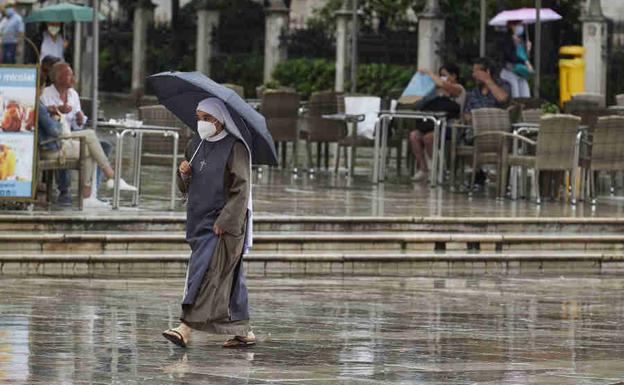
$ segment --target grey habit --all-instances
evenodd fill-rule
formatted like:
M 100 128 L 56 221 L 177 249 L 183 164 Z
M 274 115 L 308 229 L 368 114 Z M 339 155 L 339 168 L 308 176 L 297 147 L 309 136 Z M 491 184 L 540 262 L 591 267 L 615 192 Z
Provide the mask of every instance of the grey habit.
M 246 146 L 233 135 L 229 135 L 216 142 L 202 141 L 197 135 L 189 142 L 185 154 L 187 162 L 201 143 L 191 165 L 192 171 L 189 179 L 183 180 L 179 175 L 178 182 L 180 190 L 188 195 L 186 237 L 192 251 L 189 263 L 182 307 L 181 321 L 192 328 L 218 334 L 246 335 L 251 329 L 249 323 L 248 295 L 242 263 L 242 259 L 248 215 L 248 203 L 251 185 L 250 174 L 250 157 Z M 225 233 L 219 237 L 214 234 L 213 227 L 216 223 Z

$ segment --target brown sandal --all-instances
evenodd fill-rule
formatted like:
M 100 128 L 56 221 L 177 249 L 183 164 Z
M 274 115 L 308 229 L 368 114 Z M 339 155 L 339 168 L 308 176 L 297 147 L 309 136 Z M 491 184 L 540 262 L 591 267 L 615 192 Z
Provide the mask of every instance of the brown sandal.
M 176 345 L 183 348 L 186 348 L 186 342 L 183 335 L 179 332 L 178 331 L 173 329 L 170 329 L 162 333 L 163 337 L 165 338 Z
M 235 337 L 226 341 L 223 345 L 224 348 L 237 348 L 250 347 L 256 344 L 256 339 L 254 338 L 250 338 L 238 336 L 235 336 Z

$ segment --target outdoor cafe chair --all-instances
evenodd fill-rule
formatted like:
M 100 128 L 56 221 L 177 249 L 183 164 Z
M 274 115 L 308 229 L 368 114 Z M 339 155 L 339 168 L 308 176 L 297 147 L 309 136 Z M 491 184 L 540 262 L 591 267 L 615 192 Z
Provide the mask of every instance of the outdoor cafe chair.
M 597 104 L 599 107 L 604 108 L 606 107 L 606 99 L 605 95 L 597 93 L 584 92 L 582 93 L 576 93 L 572 95 L 572 100 L 587 101 L 593 102 Z
M 299 117 L 300 97 L 296 92 L 267 90 L 263 94 L 260 106 L 260 112 L 264 115 L 269 130 L 274 140 L 279 145 L 281 142 L 282 167 L 286 167 L 286 159 L 288 142 L 292 142 L 292 168 L 297 169 L 298 151 L 298 142 L 300 137 L 298 121 Z
M 573 99 L 564 103 L 564 113 L 577 116 L 581 118 L 581 124 L 588 127 L 588 133 L 591 135 L 595 127 L 599 117 L 612 115 L 612 112 L 606 108 L 599 105 L 596 101 L 577 99 Z
M 498 179 L 497 188 L 497 196 L 501 196 L 503 192 L 503 187 L 500 180 L 502 161 L 501 153 L 503 137 L 498 134 L 505 133 L 510 133 L 511 129 L 510 115 L 508 109 L 488 108 L 475 109 L 471 111 L 474 143 L 472 147 L 472 168 L 469 193 L 471 194 L 474 188 L 476 173 L 480 166 L 488 164 L 492 164 L 496 166 Z
M 338 114 L 337 96 L 340 94 L 333 91 L 322 91 L 313 93 L 310 97 L 306 110 L 301 121 L 302 127 L 301 132 L 301 136 L 306 142 L 308 168 L 312 170 L 312 143 L 316 143 L 317 151 L 317 167 L 320 168 L 322 151 L 324 148 L 324 158 L 325 168 L 329 168 L 329 143 L 336 143 L 341 139 L 345 137 L 347 131 L 344 122 L 322 118 L 325 115 Z
M 340 166 L 340 158 L 344 150 L 348 170 L 350 175 L 352 175 L 355 165 L 357 157 L 357 149 L 364 147 L 374 147 L 374 140 L 365 135 L 362 135 L 362 130 L 366 130 L 373 126 L 373 131 L 379 129 L 380 122 L 377 115 L 382 108 L 382 100 L 378 97 L 358 94 L 356 95 L 342 95 L 338 96 L 338 112 L 350 115 L 356 115 L 361 114 L 365 115 L 364 120 L 356 123 L 352 123 L 355 127 L 351 130 L 350 134 L 339 140 L 335 161 L 335 172 L 338 173 Z M 400 174 L 403 140 L 395 138 L 389 138 L 388 144 L 389 148 L 395 148 L 397 155 L 397 169 Z M 347 156 L 346 148 L 351 148 L 352 154 L 351 160 Z
M 599 117 L 591 142 L 591 155 L 588 166 L 590 196 L 592 204 L 596 204 L 596 188 L 595 183 L 596 172 L 603 171 L 608 171 L 612 173 L 624 171 L 624 116 Z
M 524 123 L 539 124 L 541 118 L 543 114 L 541 109 L 537 108 L 533 108 L 535 109 L 526 109 L 522 110 L 522 122 Z
M 508 177 L 509 167 L 520 167 L 524 169 L 530 168 L 534 170 L 533 185 L 535 191 L 537 204 L 541 203 L 540 184 L 540 171 L 562 171 L 569 172 L 571 183 L 571 203 L 576 205 L 577 177 L 577 171 L 580 164 L 580 149 L 582 137 L 582 130 L 580 132 L 581 118 L 566 114 L 554 114 L 541 117 L 537 142 L 520 135 L 512 134 L 506 134 L 500 138 L 506 138 L 502 142 L 502 149 L 501 153 L 503 159 L 501 179 L 501 185 L 506 187 Z M 514 139 L 536 147 L 534 155 L 525 155 L 509 154 L 509 139 Z
M 615 96 L 616 101 L 616 105 L 620 106 L 624 106 L 624 94 L 619 94 Z
M 52 202 L 53 182 L 57 170 L 77 170 L 79 174 L 78 183 L 78 195 L 79 209 L 83 210 L 84 182 L 86 178 L 91 176 L 83 175 L 82 166 L 86 156 L 86 145 L 85 138 L 79 137 L 71 140 L 79 140 L 79 157 L 76 159 L 67 159 L 61 154 L 57 157 L 53 159 L 45 159 L 39 158 L 38 163 L 38 169 L 41 173 L 45 181 L 46 187 L 46 199 L 49 206 Z M 58 143 L 59 149 L 61 146 L 61 139 L 51 139 L 40 143 L 43 145 L 54 142 Z
M 146 106 L 142 106 L 138 108 L 138 119 L 147 125 L 152 125 L 164 127 L 173 127 L 182 128 L 186 127 L 183 122 L 170 112 L 167 108 L 162 105 L 150 105 Z M 145 154 L 145 158 L 149 163 L 167 165 L 171 165 L 171 153 L 172 145 L 170 140 L 163 136 L 144 136 L 142 148 Z M 179 131 L 178 153 L 183 154 L 192 134 L 191 130 L 185 129 Z

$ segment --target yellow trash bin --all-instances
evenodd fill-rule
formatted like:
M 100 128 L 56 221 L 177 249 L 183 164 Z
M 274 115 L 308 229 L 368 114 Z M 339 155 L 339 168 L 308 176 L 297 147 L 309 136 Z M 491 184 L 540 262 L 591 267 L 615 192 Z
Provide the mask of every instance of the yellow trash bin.
M 585 62 L 583 58 L 585 51 L 584 47 L 580 46 L 562 46 L 559 51 L 559 55 L 567 57 L 559 59 L 560 89 L 560 105 L 562 106 L 566 101 L 570 100 L 573 94 L 577 93 L 584 92 L 584 80 Z

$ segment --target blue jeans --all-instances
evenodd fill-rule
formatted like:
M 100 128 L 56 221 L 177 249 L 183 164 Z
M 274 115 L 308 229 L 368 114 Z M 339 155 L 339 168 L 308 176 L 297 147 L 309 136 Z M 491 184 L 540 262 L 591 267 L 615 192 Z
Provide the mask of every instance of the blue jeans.
M 4 43 L 2 47 L 3 47 L 3 64 L 15 64 L 16 62 L 16 52 L 17 44 L 15 43 Z
M 71 181 L 71 177 L 70 170 L 58 170 L 56 175 L 57 181 L 58 189 L 60 193 L 65 193 L 69 192 Z M 109 157 L 112 151 L 113 145 L 109 141 L 105 140 L 99 140 L 103 150 L 107 157 Z M 97 173 L 96 186 L 99 186 L 104 176 L 102 170 L 97 166 Z M 90 178 L 91 176 L 89 175 L 85 178 Z

